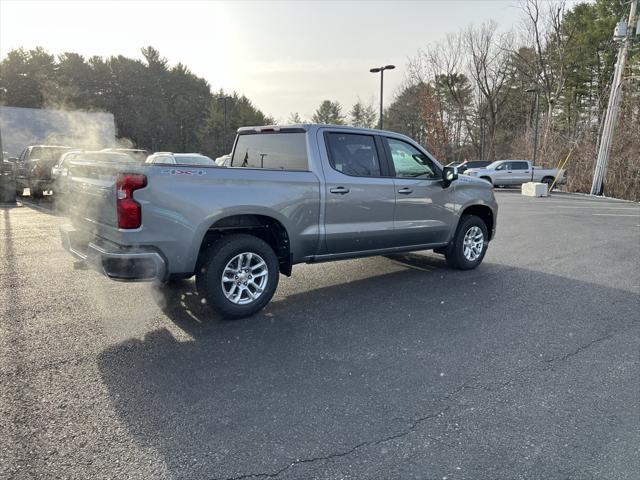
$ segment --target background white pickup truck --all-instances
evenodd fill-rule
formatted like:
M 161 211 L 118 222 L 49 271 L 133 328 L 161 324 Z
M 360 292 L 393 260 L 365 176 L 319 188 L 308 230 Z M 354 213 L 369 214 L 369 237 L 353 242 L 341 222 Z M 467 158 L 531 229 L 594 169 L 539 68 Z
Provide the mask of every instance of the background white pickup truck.
M 524 160 L 500 160 L 492 163 L 484 168 L 471 168 L 464 171 L 464 174 L 486 180 L 495 186 L 512 185 L 520 185 L 530 181 L 547 183 L 550 187 L 555 182 L 556 186 L 566 183 L 566 176 L 564 170 L 555 168 L 549 169 L 534 166 L 532 171 L 531 162 Z

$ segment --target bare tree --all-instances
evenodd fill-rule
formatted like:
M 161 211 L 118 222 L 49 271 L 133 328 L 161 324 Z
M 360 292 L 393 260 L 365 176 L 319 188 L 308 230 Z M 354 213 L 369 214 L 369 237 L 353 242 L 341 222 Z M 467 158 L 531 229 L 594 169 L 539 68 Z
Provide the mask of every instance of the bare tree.
M 567 32 L 563 27 L 563 21 L 566 10 L 566 0 L 543 2 L 539 0 L 523 0 L 521 7 L 524 14 L 522 31 L 525 35 L 524 42 L 533 48 L 535 55 L 532 60 L 519 55 L 517 51 L 511 51 L 528 65 L 531 76 L 532 87 L 539 88 L 541 102 L 544 102 L 544 125 L 541 146 L 543 150 L 550 130 L 553 126 L 554 111 L 563 92 L 568 73 L 568 64 L 567 60 L 568 48 L 573 32 Z
M 504 34 L 500 35 L 497 31 L 497 25 L 493 20 L 478 27 L 471 26 L 465 30 L 464 37 L 465 45 L 469 52 L 468 67 L 479 93 L 478 113 L 486 118 L 487 132 L 487 143 L 486 149 L 489 159 L 495 159 L 495 141 L 500 109 L 503 103 L 507 100 L 508 96 L 504 90 L 512 70 L 509 51 L 511 50 L 512 38 L 511 34 Z
M 414 84 L 428 84 L 433 86 L 433 94 L 438 101 L 430 107 L 439 107 L 439 120 L 449 134 L 450 156 L 457 160 L 468 155 L 469 141 L 479 151 L 479 136 L 475 134 L 474 111 L 474 101 L 468 76 L 466 51 L 463 32 L 448 34 L 443 41 L 432 44 L 423 50 L 419 50 L 418 55 L 409 62 L 408 74 L 410 81 Z

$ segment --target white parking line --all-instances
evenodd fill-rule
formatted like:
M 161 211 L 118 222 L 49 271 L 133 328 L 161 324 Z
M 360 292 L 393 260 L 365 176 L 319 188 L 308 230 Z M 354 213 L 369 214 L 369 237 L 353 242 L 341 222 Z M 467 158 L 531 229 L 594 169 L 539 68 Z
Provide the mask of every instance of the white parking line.
M 540 202 L 549 203 L 556 205 L 573 205 L 577 206 L 588 205 L 602 205 L 621 206 L 634 207 L 639 205 L 633 202 L 619 201 L 607 201 L 603 200 L 599 201 L 595 200 L 574 200 L 545 197 L 519 197 L 520 200 L 527 202 L 534 200 L 540 200 Z
M 628 202 L 616 202 L 594 201 L 578 201 L 554 200 L 542 197 L 524 197 L 517 199 L 511 199 L 513 203 L 529 205 L 536 205 L 536 204 L 548 206 L 555 206 L 582 208 L 594 207 L 598 206 L 607 207 L 631 208 L 638 207 L 638 203 Z M 501 201 L 500 197 L 497 201 Z
M 573 206 L 557 205 L 558 208 L 577 209 L 608 209 L 621 210 L 636 211 L 640 211 L 640 207 L 635 208 L 633 207 L 618 207 L 596 206 Z
M 632 217 L 640 217 L 640 214 L 626 214 L 600 213 L 595 213 L 591 215 L 594 216 L 613 216 Z

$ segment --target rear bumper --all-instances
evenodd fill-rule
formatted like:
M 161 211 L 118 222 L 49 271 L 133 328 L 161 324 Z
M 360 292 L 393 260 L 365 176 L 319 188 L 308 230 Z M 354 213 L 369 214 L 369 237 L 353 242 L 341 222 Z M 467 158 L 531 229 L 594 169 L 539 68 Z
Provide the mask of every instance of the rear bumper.
M 122 281 L 164 281 L 167 270 L 165 260 L 157 251 L 141 248 L 134 248 L 124 247 L 90 235 L 85 232 L 75 230 L 71 225 L 65 225 L 60 228 L 61 239 L 63 247 L 75 257 L 111 279 Z

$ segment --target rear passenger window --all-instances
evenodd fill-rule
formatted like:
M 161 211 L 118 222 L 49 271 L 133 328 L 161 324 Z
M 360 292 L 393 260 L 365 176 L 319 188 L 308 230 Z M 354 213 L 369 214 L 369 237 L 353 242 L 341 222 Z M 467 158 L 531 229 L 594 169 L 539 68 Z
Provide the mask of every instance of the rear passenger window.
M 528 168 L 528 164 L 525 162 L 511 162 L 513 171 L 514 170 L 527 170 Z
M 331 166 L 336 170 L 347 175 L 365 177 L 377 177 L 381 176 L 380 164 L 373 136 L 359 134 L 327 133 L 329 155 Z
M 301 171 L 308 170 L 308 164 L 306 142 L 306 135 L 303 131 L 299 133 L 270 133 L 244 134 L 238 136 L 231 163 L 231 167 L 258 168 L 277 170 L 286 170 Z

